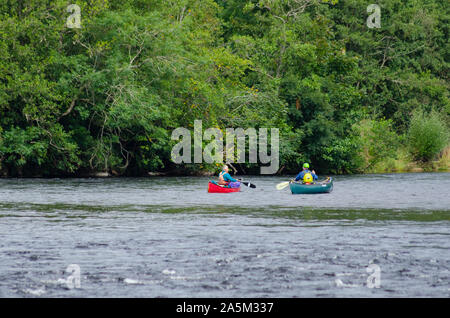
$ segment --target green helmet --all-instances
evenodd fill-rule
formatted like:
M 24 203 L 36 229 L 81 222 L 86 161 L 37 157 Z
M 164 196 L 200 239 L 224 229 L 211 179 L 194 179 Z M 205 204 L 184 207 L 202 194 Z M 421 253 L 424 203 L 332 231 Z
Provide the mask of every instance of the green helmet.
M 308 163 L 304 163 L 303 166 L 303 168 L 309 168 L 309 164 Z

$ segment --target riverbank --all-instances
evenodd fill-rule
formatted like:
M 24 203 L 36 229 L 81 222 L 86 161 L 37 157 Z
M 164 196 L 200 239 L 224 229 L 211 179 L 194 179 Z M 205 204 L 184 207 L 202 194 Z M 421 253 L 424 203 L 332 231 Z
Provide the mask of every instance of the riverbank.
M 343 173 L 338 175 L 369 174 L 400 173 L 442 172 L 450 172 L 450 147 L 445 148 L 436 159 L 432 161 L 423 163 L 412 160 L 411 156 L 404 150 L 399 150 L 397 154 L 397 158 L 389 158 L 363 171 L 356 173 Z M 47 177 L 66 178 L 103 178 L 126 177 L 182 177 L 187 176 L 200 177 L 213 176 L 217 175 L 217 171 L 205 170 L 178 170 L 168 171 L 150 171 L 140 175 L 130 176 L 121 174 L 114 170 L 110 171 L 85 171 L 69 175 L 57 175 L 45 176 L 40 174 L 31 176 L 11 176 L 5 171 L 0 171 L 0 178 L 43 178 Z M 230 171 L 234 175 L 254 175 L 240 172 Z M 275 174 L 278 176 L 290 176 L 296 173 L 283 173 Z M 319 173 L 322 175 L 328 173 Z
M 388 158 L 384 161 L 377 164 L 373 167 L 367 170 L 365 173 L 392 173 L 425 172 L 450 172 L 450 147 L 445 148 L 434 161 L 426 162 L 420 162 L 412 160 L 411 156 L 405 151 L 399 150 L 397 154 L 397 158 Z
M 142 178 L 149 177 L 147 178 L 162 177 L 210 177 L 214 178 L 217 174 L 212 172 L 202 171 L 196 174 L 178 174 L 159 172 L 152 172 L 142 175 L 132 176 L 116 175 L 106 172 L 94 172 L 89 174 L 75 175 L 64 175 L 44 176 L 40 175 L 30 176 L 23 176 L 19 177 L 15 176 L 0 175 L 0 179 L 41 179 L 62 178 L 60 179 L 69 178 L 87 178 L 100 179 L 123 178 Z M 363 173 L 347 174 L 339 174 L 339 176 L 366 175 L 397 173 L 420 173 L 437 172 L 435 173 L 444 172 L 450 172 L 450 166 L 443 167 L 433 163 L 432 165 L 425 167 L 411 164 L 403 166 L 402 164 L 400 168 L 381 168 Z M 295 175 L 295 173 L 290 174 L 277 174 L 276 177 L 291 177 Z M 252 177 L 261 175 L 245 174 L 238 174 L 235 176 L 245 176 Z M 319 175 L 331 175 L 324 173 L 326 174 L 319 173 Z M 271 175 L 266 175 L 270 177 Z

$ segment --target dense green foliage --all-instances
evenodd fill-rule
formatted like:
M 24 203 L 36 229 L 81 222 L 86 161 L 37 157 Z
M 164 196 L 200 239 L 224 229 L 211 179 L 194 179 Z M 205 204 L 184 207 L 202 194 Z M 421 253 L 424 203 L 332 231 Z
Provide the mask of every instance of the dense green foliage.
M 283 172 L 296 172 L 306 159 L 320 172 L 346 173 L 367 171 L 387 157 L 395 158 L 398 147 L 409 148 L 417 160 L 431 160 L 448 144 L 449 102 L 449 6 L 440 0 L 380 0 L 381 28 L 367 28 L 367 1 L 361 0 L 98 0 L 69 1 L 63 0 L 4 0 L 0 4 L 0 172 L 9 175 L 71 175 L 95 171 L 105 171 L 120 175 L 140 175 L 150 171 L 213 170 L 214 166 L 201 164 L 177 166 L 169 159 L 172 147 L 171 132 L 177 127 L 192 128 L 195 119 L 203 119 L 203 127 L 255 127 L 275 127 L 280 129 L 280 167 Z M 66 11 L 69 3 L 77 3 L 81 9 L 81 28 L 68 28 L 66 22 L 71 13 Z M 413 113 L 433 113 L 420 128 L 417 120 L 409 127 Z M 258 171 L 255 164 L 235 165 L 241 172 L 254 173 Z M 420 150 L 427 142 L 437 146 Z
M 436 112 L 431 112 L 430 114 L 426 114 L 421 111 L 416 111 L 413 115 L 408 133 L 408 144 L 411 153 L 416 160 L 424 161 L 428 161 L 432 159 L 434 155 L 444 149 L 448 142 L 448 131 L 446 125 Z

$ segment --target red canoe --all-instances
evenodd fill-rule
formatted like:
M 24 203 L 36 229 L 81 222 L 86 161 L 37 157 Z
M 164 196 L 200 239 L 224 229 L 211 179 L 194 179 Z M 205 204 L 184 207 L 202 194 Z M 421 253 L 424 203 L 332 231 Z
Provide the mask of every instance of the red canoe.
M 238 192 L 240 191 L 240 187 L 238 188 L 230 188 L 222 186 L 220 186 L 211 182 L 209 182 L 208 185 L 208 192 L 211 193 L 225 193 Z

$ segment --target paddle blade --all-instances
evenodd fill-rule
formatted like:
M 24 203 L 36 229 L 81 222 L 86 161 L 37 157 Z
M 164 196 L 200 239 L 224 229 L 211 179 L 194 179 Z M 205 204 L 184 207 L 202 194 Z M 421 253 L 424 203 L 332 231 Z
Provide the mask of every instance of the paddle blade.
M 253 184 L 249 182 L 240 182 L 243 184 L 248 187 L 252 188 L 256 188 L 256 185 Z
M 281 190 L 287 187 L 287 185 L 288 187 L 290 183 L 289 181 L 287 182 L 283 182 L 276 185 L 276 189 L 279 190 Z

